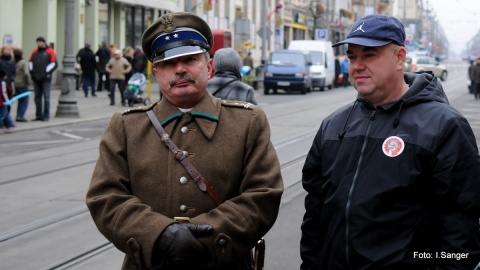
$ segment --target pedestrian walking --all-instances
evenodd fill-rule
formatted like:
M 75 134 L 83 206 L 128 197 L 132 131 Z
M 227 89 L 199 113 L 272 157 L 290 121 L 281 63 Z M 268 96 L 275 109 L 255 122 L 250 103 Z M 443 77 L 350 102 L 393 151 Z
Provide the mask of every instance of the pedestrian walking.
M 336 88 L 340 87 L 343 82 L 343 74 L 341 71 L 340 58 L 337 54 L 337 56 L 335 56 L 334 65 L 335 63 L 335 72 L 334 87 Z M 340 77 L 341 74 L 341 79 Z
M 33 121 L 49 121 L 50 113 L 50 95 L 52 74 L 57 67 L 56 54 L 52 47 L 47 46 L 45 38 L 41 37 L 36 38 L 37 48 L 33 50 L 29 60 L 30 73 L 34 86 L 34 97 L 36 108 L 36 117 Z
M 128 60 L 122 57 L 122 51 L 118 49 L 114 52 L 114 57 L 110 59 L 106 66 L 106 70 L 110 75 L 110 83 L 109 81 L 110 92 L 109 96 L 111 101 L 109 105 L 115 105 L 115 87 L 117 86 L 120 92 L 121 96 L 121 102 L 124 107 L 125 105 L 124 93 L 125 87 L 125 75 L 131 71 L 132 67 Z
M 30 74 L 28 66 L 28 62 L 23 58 L 23 50 L 20 48 L 15 48 L 13 52 L 14 53 L 14 57 L 16 64 L 16 75 L 14 80 L 15 90 L 15 94 L 19 95 L 30 91 L 28 87 L 31 81 Z M 29 102 L 29 96 L 19 98 L 17 107 L 16 118 L 16 122 L 25 122 L 29 121 L 25 118 L 25 114 L 28 108 Z
M 5 81 L 8 85 L 12 86 L 16 75 L 16 70 L 13 52 L 12 47 L 7 45 L 2 47 L 1 46 L 0 63 L 0 69 L 2 69 L 6 74 Z M 10 95 L 12 94 L 14 93 L 10 93 Z M 12 89 L 13 91 L 13 86 Z
M 99 68 L 95 56 L 94 52 L 92 51 L 90 43 L 86 43 L 82 53 L 79 56 L 79 61 L 82 71 L 82 76 L 83 88 L 85 97 L 88 97 L 88 88 L 91 87 L 91 96 L 96 97 L 95 89 L 96 91 L 95 82 L 95 71 L 99 72 Z
M 9 99 L 7 92 L 7 73 L 2 69 L 0 69 L 0 132 L 4 133 L 4 131 L 8 133 L 12 132 L 15 130 L 15 126 L 13 121 L 10 115 L 9 110 L 7 110 L 7 106 L 4 103 L 10 100 Z
M 307 156 L 302 172 L 302 183 L 307 193 L 305 200 L 305 212 L 301 228 L 302 232 L 300 250 L 302 262 L 300 269 L 457 269 L 474 269 L 480 261 L 480 234 L 479 229 L 480 197 L 480 159 L 474 134 L 466 119 L 450 105 L 440 82 L 430 72 L 408 73 L 402 72 L 407 52 L 405 48 L 405 30 L 400 20 L 394 17 L 378 14 L 364 16 L 355 22 L 346 39 L 332 46 L 348 45 L 347 55 L 350 60 L 349 70 L 351 81 L 358 93 L 357 99 L 324 119 Z
M 473 82 L 475 86 L 474 89 L 474 96 L 475 100 L 479 100 L 480 98 L 480 57 L 478 57 L 476 61 L 476 65 L 473 68 Z
M 131 47 L 129 46 L 124 49 L 123 57 L 129 62 L 129 63 L 132 67 L 130 71 L 126 74 L 125 75 L 125 90 L 128 85 L 128 82 L 133 74 L 134 54 L 134 49 Z
M 348 58 L 346 56 L 345 59 L 343 59 L 340 65 L 341 65 L 341 72 L 343 75 L 342 81 L 342 85 L 345 87 L 349 86 L 349 67 L 350 63 Z
M 208 76 L 212 68 L 208 51 L 214 43 L 212 33 L 206 21 L 191 13 L 165 14 L 147 28 L 142 37 L 142 49 L 153 65 L 153 72 L 164 97 L 160 102 L 114 115 L 100 142 L 100 155 L 94 170 L 86 201 L 95 223 L 102 234 L 125 254 L 122 269 L 180 269 L 251 270 L 251 251 L 257 241 L 269 231 L 277 218 L 283 186 L 278 158 L 271 142 L 269 125 L 265 114 L 260 107 L 243 102 L 233 102 L 223 101 L 210 95 L 207 90 Z
M 4 71 L 6 75 L 5 76 L 4 81 L 6 85 L 6 93 L 8 98 L 12 98 L 15 91 L 14 88 L 14 81 L 16 73 L 15 63 L 11 46 L 2 46 L 0 52 L 0 69 Z M 12 106 L 5 106 L 9 114 Z M 8 126 L 7 120 L 9 119 L 5 118 L 4 126 Z
M 256 105 L 257 103 L 255 95 L 255 89 L 249 85 L 241 81 L 242 75 L 241 77 L 240 71 L 242 67 L 242 62 L 240 57 L 235 49 L 229 48 L 223 48 L 216 51 L 214 60 L 213 60 L 215 72 L 213 78 L 209 80 L 207 88 L 210 93 L 214 96 L 222 99 L 233 100 L 238 100 L 248 102 Z
M 147 60 L 145 56 L 141 47 L 142 46 L 136 46 L 134 52 L 133 63 L 133 67 L 134 73 L 140 73 L 145 74 L 145 71 L 147 67 Z
M 250 72 L 254 70 L 254 68 L 253 59 L 251 53 L 252 52 L 248 52 L 246 57 L 243 60 L 243 66 L 247 66 L 251 68 L 250 69 L 247 73 L 246 75 L 250 75 L 252 73 Z
M 76 72 L 75 78 L 76 80 L 76 86 L 75 90 L 79 91 L 81 86 L 83 87 L 82 70 L 82 68 L 80 63 L 81 55 L 85 52 L 85 48 L 88 46 L 89 48 L 91 45 L 90 43 L 86 42 L 83 48 L 79 49 L 79 50 L 76 55 L 76 62 L 74 66 L 74 68 Z
M 109 91 L 109 74 L 106 70 L 106 65 L 110 59 L 110 51 L 106 44 L 106 42 L 102 42 L 100 46 L 95 55 L 98 57 L 98 61 L 97 61 L 99 69 L 98 74 L 98 81 L 97 92 L 101 92 L 104 88 Z
M 474 75 L 474 73 L 475 61 L 471 59 L 472 60 L 469 60 L 468 74 L 469 82 L 469 87 L 468 85 L 469 92 L 470 94 L 474 94 L 475 90 Z

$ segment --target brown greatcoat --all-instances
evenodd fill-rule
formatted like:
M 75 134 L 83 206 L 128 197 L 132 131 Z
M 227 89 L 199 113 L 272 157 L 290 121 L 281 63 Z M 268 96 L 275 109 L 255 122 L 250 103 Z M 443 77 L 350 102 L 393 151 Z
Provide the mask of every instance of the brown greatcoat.
M 183 167 L 161 140 L 145 112 L 149 107 L 130 110 L 122 114 L 116 112 L 103 135 L 100 144 L 100 155 L 93 174 L 86 201 L 94 221 L 102 234 L 126 255 L 122 269 L 165 269 L 159 254 L 153 254 L 155 242 L 167 226 L 174 222 L 173 217 L 190 217 L 190 223 L 209 224 L 213 227 L 213 233 L 197 238 L 209 251 L 208 265 L 199 265 L 194 269 L 247 269 L 236 267 L 250 252 L 255 244 L 273 225 L 277 217 L 283 186 L 279 162 L 274 148 L 270 140 L 270 129 L 267 118 L 260 107 L 243 102 L 223 101 L 208 94 L 189 112 L 184 113 L 165 99 L 150 106 L 172 140 L 181 150 L 188 151 L 189 160 L 212 185 L 225 202 L 218 207 L 207 193 L 200 190 Z M 187 177 L 188 182 L 182 185 L 181 177 Z M 188 206 L 186 212 L 181 211 L 181 206 Z

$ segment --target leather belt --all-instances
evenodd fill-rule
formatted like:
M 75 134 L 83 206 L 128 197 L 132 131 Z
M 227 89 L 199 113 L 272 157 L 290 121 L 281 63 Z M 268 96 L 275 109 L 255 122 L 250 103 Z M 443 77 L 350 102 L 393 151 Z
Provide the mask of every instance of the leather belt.
M 175 144 L 170 138 L 161 125 L 159 121 L 152 110 L 148 110 L 147 114 L 150 120 L 155 128 L 161 139 L 168 147 L 174 155 L 175 158 L 182 164 L 202 192 L 207 192 L 217 205 L 217 206 L 222 205 L 223 201 L 216 192 L 214 188 L 206 178 L 202 176 L 200 172 L 193 166 L 187 157 Z

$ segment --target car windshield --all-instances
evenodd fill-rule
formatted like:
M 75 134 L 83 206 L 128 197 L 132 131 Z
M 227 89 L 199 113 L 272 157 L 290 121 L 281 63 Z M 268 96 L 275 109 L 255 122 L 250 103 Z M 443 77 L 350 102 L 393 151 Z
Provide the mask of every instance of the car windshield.
M 302 55 L 298 53 L 275 53 L 275 52 L 271 54 L 271 63 L 279 65 L 305 65 L 304 59 L 303 55 Z
M 317 65 L 321 65 L 323 62 L 323 54 L 322 52 L 310 51 L 310 55 L 312 62 L 312 64 Z

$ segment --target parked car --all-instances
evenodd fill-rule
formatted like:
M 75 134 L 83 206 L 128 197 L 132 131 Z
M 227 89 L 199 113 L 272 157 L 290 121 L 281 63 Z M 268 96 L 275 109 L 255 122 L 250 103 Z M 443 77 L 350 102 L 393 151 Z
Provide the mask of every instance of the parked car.
M 269 60 L 264 69 L 264 94 L 268 95 L 271 88 L 276 93 L 278 89 L 282 89 L 288 92 L 295 91 L 300 91 L 303 95 L 312 90 L 312 79 L 310 75 L 310 67 L 312 64 L 310 55 L 307 51 L 293 50 L 278 50 L 270 53 Z
M 441 64 L 433 58 L 428 56 L 422 56 L 410 54 L 407 54 L 405 63 L 404 67 L 404 71 L 409 72 L 432 71 L 437 78 L 440 78 L 441 81 L 445 81 L 448 77 L 448 73 L 447 69 L 445 65 Z

